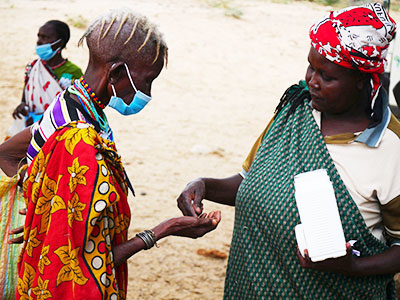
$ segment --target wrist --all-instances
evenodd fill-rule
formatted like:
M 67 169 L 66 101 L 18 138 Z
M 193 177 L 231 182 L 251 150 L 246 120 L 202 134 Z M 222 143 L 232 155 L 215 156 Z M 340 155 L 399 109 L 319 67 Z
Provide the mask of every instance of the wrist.
M 206 184 L 207 178 L 200 177 L 196 179 L 192 182 L 195 182 L 201 185 L 202 187 L 201 189 L 202 193 L 201 198 L 204 199 L 206 198 Z
M 157 242 L 159 240 L 160 240 L 165 237 L 171 235 L 171 227 L 172 219 L 169 219 L 161 223 L 152 229 L 156 237 Z
M 353 257 L 350 270 L 350 274 L 347 275 L 355 276 L 359 276 L 363 275 L 362 260 L 362 258 L 358 258 L 353 256 Z

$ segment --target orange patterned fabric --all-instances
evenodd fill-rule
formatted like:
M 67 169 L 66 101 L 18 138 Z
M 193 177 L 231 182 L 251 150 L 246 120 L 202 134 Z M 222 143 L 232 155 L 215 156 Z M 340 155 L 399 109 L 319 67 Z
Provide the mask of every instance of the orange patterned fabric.
M 50 137 L 32 163 L 28 171 L 28 176 L 24 183 L 24 189 L 27 211 L 24 235 L 24 246 L 19 261 L 19 274 L 16 299 L 126 299 L 127 275 L 127 267 L 125 263 L 118 267 L 114 267 L 113 247 L 127 240 L 127 232 L 130 221 L 130 210 L 127 201 L 127 187 L 124 181 L 123 168 L 113 143 L 100 137 L 91 125 L 81 122 L 74 122 L 59 129 Z

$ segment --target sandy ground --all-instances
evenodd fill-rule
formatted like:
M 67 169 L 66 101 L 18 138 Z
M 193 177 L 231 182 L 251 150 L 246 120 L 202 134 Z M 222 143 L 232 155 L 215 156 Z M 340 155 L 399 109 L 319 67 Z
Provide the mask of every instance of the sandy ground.
M 330 8 L 308 3 L 296 3 L 281 4 L 254 0 L 226 1 L 184 0 L 108 1 L 102 0 L 60 1 L 0 0 L 0 92 L 1 117 L 0 136 L 5 136 L 12 119 L 10 114 L 21 98 L 24 65 L 35 58 L 34 50 L 37 29 L 50 18 L 68 21 L 73 34 L 64 55 L 85 69 L 88 57 L 86 47 L 78 48 L 76 44 L 84 30 L 72 27 L 73 20 L 91 20 L 113 7 L 129 7 L 146 15 L 159 25 L 169 46 L 169 64 L 153 85 L 153 101 L 138 115 L 122 118 L 114 111 L 106 110 L 116 137 L 116 142 L 138 195 L 129 199 L 133 216 L 129 236 L 133 236 L 139 231 L 153 227 L 165 219 L 180 215 L 175 200 L 187 182 L 199 176 L 226 177 L 238 172 L 253 142 L 267 124 L 281 95 L 288 86 L 304 77 L 309 46 L 308 33 L 309 26 Z M 206 211 L 218 209 L 222 211 L 222 221 L 217 230 L 198 240 L 170 237 L 160 242 L 160 247 L 137 254 L 129 260 L 129 284 L 128 299 L 222 299 L 227 260 L 201 256 L 196 253 L 199 248 L 220 250 L 228 255 L 235 209 L 205 202 Z M 228 14 L 237 12 L 244 13 L 239 20 Z

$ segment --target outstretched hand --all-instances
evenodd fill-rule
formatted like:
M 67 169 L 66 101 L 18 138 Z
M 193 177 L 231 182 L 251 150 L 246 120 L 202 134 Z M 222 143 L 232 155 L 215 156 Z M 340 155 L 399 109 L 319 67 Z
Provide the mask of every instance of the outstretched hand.
M 328 259 L 318 262 L 312 262 L 307 249 L 304 250 L 304 258 L 298 248 L 296 254 L 299 260 L 301 267 L 311 269 L 328 272 L 333 272 L 342 274 L 347 275 L 355 275 L 355 269 L 356 259 L 352 253 L 352 248 L 350 243 L 346 243 L 346 255 L 341 257 Z
M 221 219 L 221 211 L 213 211 L 208 214 L 204 213 L 199 216 L 200 217 L 185 216 L 174 218 L 169 220 L 171 223 L 168 230 L 170 235 L 186 237 L 195 238 L 201 237 L 207 233 L 215 229 L 218 225 Z

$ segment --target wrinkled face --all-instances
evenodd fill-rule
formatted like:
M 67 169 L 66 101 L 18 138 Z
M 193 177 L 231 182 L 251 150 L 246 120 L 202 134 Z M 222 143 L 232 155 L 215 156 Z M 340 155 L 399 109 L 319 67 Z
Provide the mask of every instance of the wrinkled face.
M 55 42 L 59 39 L 59 37 L 55 31 L 53 26 L 48 24 L 44 24 L 44 25 L 40 27 L 37 35 L 38 37 L 37 42 L 37 46 Z M 63 42 L 62 40 L 51 47 L 54 50 L 61 46 Z
M 327 59 L 316 51 L 312 46 L 308 56 L 309 65 L 305 77 L 307 85 L 308 85 L 312 100 L 312 107 L 319 111 L 334 114 L 344 114 L 355 110 L 359 110 L 361 103 L 363 99 L 362 94 L 363 84 L 360 78 L 360 74 L 354 71 L 335 64 Z
M 164 63 L 164 58 L 161 54 L 157 61 L 152 65 L 144 64 L 140 64 L 133 62 L 127 63 L 130 73 L 131 77 L 136 88 L 145 94 L 151 97 L 151 88 L 153 80 L 157 78 L 161 71 L 163 67 Z M 119 79 L 114 85 L 116 90 L 117 96 L 123 99 L 125 103 L 129 105 L 132 101 L 135 94 L 135 91 L 130 82 L 125 68 L 121 68 Z

